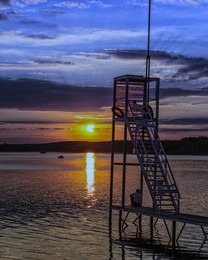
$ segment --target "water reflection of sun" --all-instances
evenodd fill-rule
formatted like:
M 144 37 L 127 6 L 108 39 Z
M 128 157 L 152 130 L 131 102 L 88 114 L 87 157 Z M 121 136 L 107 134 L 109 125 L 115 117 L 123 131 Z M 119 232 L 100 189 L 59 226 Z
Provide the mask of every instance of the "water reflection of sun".
M 87 189 L 89 194 L 93 194 L 94 190 L 94 180 L 95 164 L 95 160 L 94 153 L 87 153 L 86 156 L 86 168 L 87 184 Z

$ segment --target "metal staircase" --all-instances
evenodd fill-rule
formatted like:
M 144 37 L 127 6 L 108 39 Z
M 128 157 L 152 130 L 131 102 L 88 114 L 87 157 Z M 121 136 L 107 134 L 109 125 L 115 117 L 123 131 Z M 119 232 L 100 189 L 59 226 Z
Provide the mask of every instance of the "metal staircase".
M 180 205 L 179 206 L 180 194 L 169 164 L 169 163 L 158 134 L 155 120 L 153 118 L 151 107 L 147 105 L 142 105 L 133 100 L 128 100 L 128 115 L 125 119 L 128 130 L 132 141 L 134 146 L 135 152 L 139 162 L 143 176 L 145 180 L 151 196 L 153 201 L 153 207 L 159 214 L 178 213 Z

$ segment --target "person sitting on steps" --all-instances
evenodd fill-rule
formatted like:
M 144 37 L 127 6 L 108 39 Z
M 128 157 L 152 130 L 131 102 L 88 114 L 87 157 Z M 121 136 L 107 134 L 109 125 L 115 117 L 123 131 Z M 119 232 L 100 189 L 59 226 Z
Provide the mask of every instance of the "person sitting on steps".
M 131 205 L 135 207 L 140 206 L 141 206 L 141 202 L 142 198 L 140 189 L 137 189 L 136 192 L 130 195 L 131 201 Z

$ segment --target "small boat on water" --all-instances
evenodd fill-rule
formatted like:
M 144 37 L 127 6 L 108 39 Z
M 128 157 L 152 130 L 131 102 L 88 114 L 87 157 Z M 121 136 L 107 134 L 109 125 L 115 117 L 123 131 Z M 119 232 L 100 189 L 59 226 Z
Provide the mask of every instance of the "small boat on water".
M 59 155 L 61 156 L 58 156 L 58 158 L 62 158 L 61 159 L 65 157 L 63 155 Z

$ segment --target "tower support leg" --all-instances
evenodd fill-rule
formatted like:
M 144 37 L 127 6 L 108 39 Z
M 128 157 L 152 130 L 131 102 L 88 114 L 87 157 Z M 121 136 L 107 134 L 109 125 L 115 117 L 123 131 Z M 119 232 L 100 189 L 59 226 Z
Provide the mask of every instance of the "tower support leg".
M 119 210 L 119 236 L 121 240 L 122 238 L 122 210 Z
M 151 244 L 153 244 L 153 239 L 154 235 L 153 237 L 154 223 L 154 218 L 152 217 L 150 217 L 150 236 Z
M 173 221 L 172 224 L 172 256 L 175 256 L 175 252 L 176 242 L 176 221 Z

